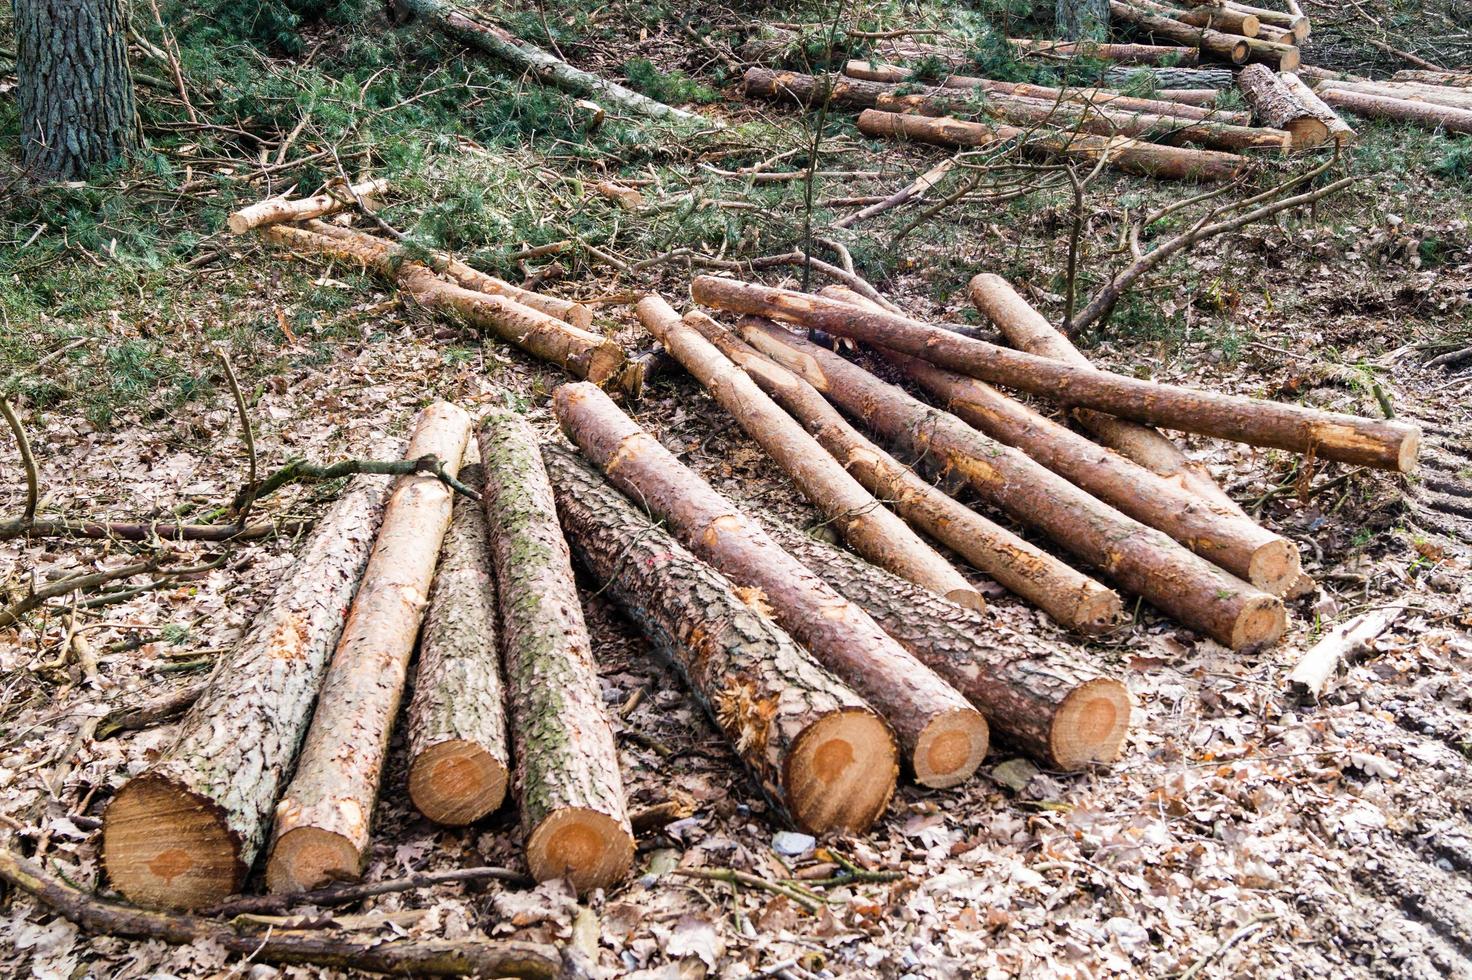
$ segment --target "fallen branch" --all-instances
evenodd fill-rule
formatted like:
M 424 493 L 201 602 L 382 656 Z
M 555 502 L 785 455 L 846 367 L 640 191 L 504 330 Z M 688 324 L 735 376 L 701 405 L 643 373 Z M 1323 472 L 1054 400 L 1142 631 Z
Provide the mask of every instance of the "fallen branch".
M 415 459 L 383 461 L 349 459 L 326 465 L 312 464 L 301 458 L 293 459 L 256 485 L 248 485 L 238 493 L 232 504 L 236 510 L 243 510 L 252 502 L 265 497 L 286 485 L 294 483 L 316 483 L 357 475 L 428 475 L 434 477 L 456 492 L 477 501 L 481 499 L 480 493 L 459 481 L 436 456 L 431 454 Z
M 23 616 L 44 604 L 47 600 L 79 591 L 88 591 L 110 582 L 157 570 L 176 556 L 166 555 L 147 560 L 103 571 L 70 575 L 48 582 L 40 588 L 0 612 L 0 630 L 13 625 Z
M 105 740 L 120 732 L 139 730 L 170 720 L 183 714 L 202 696 L 208 686 L 208 681 L 201 681 L 141 703 L 113 709 L 99 720 L 93 736 L 98 740 Z
M 23 520 L 31 522 L 37 509 L 39 498 L 39 477 L 37 468 L 25 430 L 8 399 L 0 396 L 0 410 L 10 427 L 16 439 L 27 484 L 27 503 L 23 515 Z
M 1405 610 L 1400 605 L 1370 611 L 1337 626 L 1307 651 L 1295 666 L 1288 678 L 1290 684 L 1302 693 L 1318 697 L 1343 660 L 1366 646 L 1395 622 Z
M 499 867 L 487 866 L 417 873 L 401 878 L 361 884 L 331 886 L 317 890 L 293 893 L 235 897 L 201 910 L 203 916 L 229 918 L 245 914 L 279 914 L 300 906 L 335 907 L 382 895 L 422 889 L 444 884 L 495 880 L 522 887 L 533 885 L 532 879 L 522 873 Z
M 312 522 L 264 522 L 244 527 L 233 524 L 180 524 L 176 523 L 73 521 L 63 518 L 52 520 L 17 520 L 0 523 L 0 541 L 26 536 L 82 538 L 100 540 L 125 540 L 129 541 L 178 540 L 213 542 L 256 540 L 278 536 L 294 536 L 310 528 Z

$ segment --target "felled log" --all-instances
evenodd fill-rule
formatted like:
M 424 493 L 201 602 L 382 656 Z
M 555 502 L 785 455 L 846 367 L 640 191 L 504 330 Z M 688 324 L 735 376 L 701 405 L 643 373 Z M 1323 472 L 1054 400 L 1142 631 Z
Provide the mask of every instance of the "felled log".
M 120 787 L 104 814 L 102 856 L 111 882 L 132 902 L 150 908 L 198 908 L 240 891 L 264 839 L 266 823 L 309 721 L 313 701 L 367 561 L 390 484 L 379 477 L 357 477 L 316 526 L 292 569 L 285 574 L 268 604 L 253 617 L 249 629 L 212 676 L 209 687 L 181 724 L 177 738 L 152 765 Z
M 462 43 L 492 56 L 546 84 L 550 84 L 567 92 L 640 115 L 657 119 L 701 124 L 719 128 L 719 123 L 665 104 L 595 75 L 574 67 L 557 57 L 512 35 L 499 27 L 484 23 L 439 0 L 393 0 L 395 8 L 403 14 L 416 16 Z
M 1294 70 L 1299 66 L 1300 54 L 1295 44 L 1269 40 L 1254 36 L 1241 37 L 1247 47 L 1248 55 L 1247 60 L 1271 64 L 1284 70 Z M 1126 0 L 1126 4 L 1147 13 L 1165 19 L 1172 25 L 1186 23 L 1188 30 L 1193 28 L 1187 21 L 1193 16 L 1191 10 L 1150 0 Z M 1227 57 L 1219 51 L 1204 46 L 1202 50 L 1211 50 L 1220 57 Z M 1227 8 L 1227 15 L 1248 13 Z M 1226 37 L 1241 36 L 1235 32 L 1227 32 L 1222 35 Z M 1149 31 L 1153 34 L 1160 32 L 1153 27 Z M 1161 34 L 1173 40 L 1177 37 Z
M 396 480 L 370 559 L 327 672 L 292 778 L 276 808 L 271 849 L 266 868 L 267 886 L 274 893 L 298 892 L 361 873 L 382 770 L 428 592 L 452 508 L 452 490 L 432 475 L 411 475 Z M 412 460 L 433 453 L 452 475 L 457 472 L 469 437 L 470 421 L 462 409 L 440 401 L 421 411 L 405 455 Z
M 1229 69 L 1219 68 L 1185 68 L 1140 66 L 1136 67 L 1116 66 L 1105 69 L 1103 80 L 1106 85 L 1118 87 L 1131 84 L 1142 74 L 1148 75 L 1156 88 L 1156 98 L 1178 101 L 1191 101 L 1195 104 L 1210 104 L 1211 100 L 1195 101 L 1200 96 L 1183 96 L 1181 92 L 1196 92 L 1202 90 L 1211 90 L 1215 93 L 1233 86 L 1235 78 Z
M 835 227 L 848 228 L 859 222 L 901 206 L 917 198 L 921 198 L 941 181 L 955 165 L 955 161 L 947 158 L 935 165 L 894 193 L 859 210 L 837 221 Z
M 1091 41 L 1066 41 L 1008 38 L 1008 43 L 1021 54 L 1059 59 L 1070 59 L 1084 57 L 1123 64 L 1162 65 L 1188 67 L 1198 64 L 1199 48 L 1193 41 L 1189 46 L 1165 46 L 1146 44 L 1110 44 Z
M 1330 137 L 1328 127 L 1295 93 L 1282 79 L 1280 75 L 1264 65 L 1252 64 L 1243 68 L 1237 79 L 1239 87 L 1263 124 L 1290 132 L 1295 147 L 1312 147 L 1322 143 Z
M 1331 90 L 1336 90 L 1450 107 L 1460 109 L 1472 109 L 1472 90 L 1408 82 L 1366 81 L 1343 81 L 1326 79 L 1316 83 L 1316 89 L 1321 93 Z
M 1269 65 L 1282 72 L 1292 72 L 1297 70 L 1301 63 L 1301 52 L 1295 44 L 1261 38 L 1246 39 L 1249 49 L 1249 62 Z
M 913 115 L 866 109 L 858 117 L 858 129 L 868 135 L 886 138 L 901 138 L 946 146 L 983 146 L 1005 140 L 1020 140 L 1023 151 L 1030 157 L 1042 159 L 1107 160 L 1110 167 L 1125 172 L 1160 178 L 1209 182 L 1236 179 L 1251 162 L 1243 156 L 1217 151 L 1155 144 L 1127 137 L 1107 137 L 1046 130 L 1030 130 L 999 124 L 987 124 L 952 118 Z
M 1357 137 L 1355 131 L 1329 106 L 1295 73 L 1280 72 L 1278 78 L 1299 102 L 1325 124 L 1329 137 L 1342 146 L 1353 143 Z
M 1436 85 L 1463 88 L 1472 88 L 1472 73 L 1465 73 L 1423 70 L 1400 70 L 1393 74 L 1392 79 L 1396 81 L 1416 82 L 1431 85 Z
M 610 885 L 629 872 L 634 846 L 614 737 L 606 712 L 565 538 L 557 518 L 555 500 L 533 431 L 523 418 L 511 411 L 497 410 L 484 418 L 478 436 L 485 479 L 484 500 L 490 526 L 517 765 L 517 791 L 529 870 L 538 881 L 567 877 L 580 894 Z
M 687 468 L 657 441 L 619 410 L 595 385 L 565 384 L 554 391 L 553 409 L 563 430 L 619 489 L 663 520 L 683 543 L 741 587 L 757 590 L 780 624 L 820 662 L 847 683 L 889 721 L 918 783 L 933 787 L 953 786 L 970 778 L 986 752 L 986 721 L 961 695 L 887 636 L 866 612 L 844 598 L 780 548 L 759 526 Z
M 1360 465 L 1408 472 L 1414 468 L 1420 440 L 1420 427 L 1403 422 L 1377 420 L 1216 392 L 1188 389 L 1062 363 L 961 336 L 903 316 L 864 311 L 832 299 L 702 275 L 692 282 L 692 296 L 697 302 L 736 313 L 752 314 L 814 327 L 841 336 L 923 358 L 942 367 L 1075 406 L 1091 408 L 1136 421 Z
M 1397 620 L 1404 610 L 1402 606 L 1392 606 L 1369 611 L 1336 626 L 1305 653 L 1289 674 L 1288 682 L 1301 692 L 1315 696 L 1321 695 L 1328 681 L 1335 673 L 1343 660 L 1371 643 Z
M 952 601 L 975 609 L 985 606 L 981 596 L 953 566 L 872 495 L 743 372 L 690 325 L 657 294 L 647 295 L 636 306 L 641 322 L 785 472 L 851 548 L 873 562 Z
M 456 315 L 539 358 L 554 363 L 578 377 L 602 383 L 620 374 L 625 360 L 623 350 L 607 338 L 500 295 L 489 294 L 445 281 L 424 264 L 405 259 L 386 243 L 368 236 L 346 236 L 332 231 L 333 226 L 313 221 L 304 226 L 272 225 L 264 233 L 268 239 L 293 249 L 356 263 L 398 283 L 419 304 Z
M 1129 729 L 1131 702 L 1127 687 L 1057 647 L 1002 626 L 973 611 L 956 608 L 901 579 L 790 528 L 779 528 L 774 535 L 786 550 L 842 594 L 866 609 L 889 635 L 960 690 L 985 715 L 994 729 L 1049 766 L 1069 770 L 1117 759 Z
M 407 713 L 408 790 L 415 807 L 431 820 L 448 825 L 467 825 L 498 808 L 506 795 L 509 771 L 509 751 L 497 634 L 495 588 L 490 574 L 491 554 L 485 512 L 479 501 L 460 494 L 455 500 L 424 623 L 414 694 Z M 463 468 L 459 479 L 473 487 L 484 483 L 479 464 Z
M 1238 35 L 1230 35 L 1208 29 L 1185 24 L 1166 15 L 1116 0 L 1111 0 L 1111 14 L 1116 20 L 1130 24 L 1155 36 L 1184 46 L 1188 46 L 1234 64 L 1246 64 L 1249 54 L 1248 40 Z M 1177 64 L 1188 65 L 1196 62 L 1181 61 Z
M 918 457 L 932 454 L 941 465 L 962 475 L 979 494 L 1017 520 L 1035 528 L 1179 621 L 1235 649 L 1257 648 L 1275 642 L 1286 625 L 1282 604 L 1187 550 L 1162 533 L 1137 522 L 1095 498 L 1017 450 L 998 443 L 952 415 L 930 407 L 830 351 L 775 326 L 743 320 L 741 334 L 757 348 L 805 378 L 839 406 Z
M 1327 105 L 1339 109 L 1344 109 L 1363 117 L 1413 123 L 1425 127 L 1463 134 L 1472 133 L 1472 110 L 1334 88 L 1326 88 L 1322 82 L 1316 92 Z
M 946 545 L 1007 589 L 1038 606 L 1061 624 L 1086 633 L 1102 633 L 1117 624 L 1123 610 L 1118 596 L 1111 590 L 966 507 L 926 481 L 859 433 L 807 381 L 756 351 L 703 313 L 691 312 L 684 318 L 734 361 L 813 435 L 819 443 L 873 494 L 889 502 L 906 521 Z
M 556 497 L 561 524 L 576 557 L 589 572 L 599 593 L 610 596 L 647 636 L 657 651 L 678 671 L 711 720 L 726 737 L 768 799 L 796 825 L 810 833 L 863 833 L 882 815 L 893 792 L 898 770 L 898 748 L 889 726 L 850 689 L 817 663 L 782 630 L 742 599 L 730 581 L 688 551 L 570 451 L 549 444 L 541 450 Z
M 277 223 L 302 221 L 332 214 L 354 205 L 355 198 L 368 198 L 381 195 L 387 191 L 389 182 L 380 178 L 355 184 L 350 189 L 338 188 L 310 197 L 293 200 L 282 197 L 270 198 L 231 213 L 226 222 L 231 233 L 238 235 L 259 227 Z
M 1177 10 L 1175 19 L 1195 27 L 1212 29 L 1225 34 L 1242 36 L 1249 39 L 1258 37 L 1260 33 L 1260 20 L 1256 15 L 1235 10 L 1226 7 L 1213 5 Z
M 1205 7 L 1219 8 L 1256 17 L 1261 25 L 1274 25 L 1291 31 L 1298 40 L 1306 40 L 1310 33 L 1310 23 L 1308 18 L 1300 14 L 1264 8 L 1254 5 L 1245 4 L 1231 0 L 1179 0 L 1182 5 L 1200 8 Z

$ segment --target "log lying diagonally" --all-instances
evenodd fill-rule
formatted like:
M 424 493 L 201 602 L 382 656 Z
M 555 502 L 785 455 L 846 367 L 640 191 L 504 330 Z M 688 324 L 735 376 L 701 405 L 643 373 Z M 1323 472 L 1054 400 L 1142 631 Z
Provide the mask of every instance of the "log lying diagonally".
M 760 590 L 778 622 L 820 662 L 851 686 L 891 723 L 918 782 L 933 787 L 953 786 L 970 778 L 986 753 L 986 721 L 961 695 L 887 636 L 871 618 L 781 549 L 769 535 L 629 418 L 596 385 L 565 384 L 554 391 L 553 409 L 564 432 L 615 486 L 667 523 L 684 544 L 739 585 Z
M 1265 125 L 1284 130 L 1291 134 L 1295 148 L 1313 147 L 1325 142 L 1330 136 L 1328 125 L 1294 93 L 1278 73 L 1264 65 L 1254 64 L 1245 67 L 1238 75 L 1238 86 Z
M 1282 604 L 1180 546 L 1167 536 L 1124 515 L 1063 479 L 1021 452 L 998 443 L 956 417 L 930 407 L 852 363 L 773 324 L 744 319 L 740 332 L 757 348 L 805 378 L 839 406 L 918 457 L 929 454 L 967 479 L 978 493 L 1017 520 L 1037 528 L 1055 541 L 1180 621 L 1235 649 L 1262 647 L 1279 639 L 1286 623 Z
M 352 206 L 355 198 L 368 198 L 384 194 L 390 186 L 386 180 L 374 179 L 347 187 L 340 186 L 322 194 L 295 200 L 278 197 L 265 200 L 236 211 L 229 216 L 227 223 L 232 234 L 243 234 L 258 227 L 285 222 L 297 222 L 332 214 Z
M 752 314 L 799 324 L 904 353 L 994 384 L 1012 387 L 1071 406 L 1091 408 L 1136 421 L 1354 464 L 1408 472 L 1414 469 L 1420 441 L 1420 427 L 1400 421 L 1382 421 L 1258 399 L 1172 386 L 1058 362 L 969 338 L 902 316 L 865 311 L 833 299 L 702 275 L 692 282 L 692 295 L 697 302 L 736 313 Z
M 808 833 L 862 833 L 883 813 L 895 787 L 899 750 L 887 724 L 844 684 L 816 662 L 783 631 L 743 599 L 728 579 L 685 549 L 571 451 L 548 444 L 542 452 L 556 497 L 561 523 L 575 553 L 602 592 L 615 600 L 678 672 L 772 803 Z

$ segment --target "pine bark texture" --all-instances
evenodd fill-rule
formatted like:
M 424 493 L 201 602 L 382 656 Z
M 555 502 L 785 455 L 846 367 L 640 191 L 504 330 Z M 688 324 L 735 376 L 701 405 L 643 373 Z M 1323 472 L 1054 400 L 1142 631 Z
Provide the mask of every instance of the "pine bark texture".
M 1094 161 L 1105 158 L 1112 169 L 1157 178 L 1211 182 L 1235 179 L 1250 165 L 1244 156 L 1217 151 L 1154 144 L 1127 137 L 1110 137 L 1030 130 L 999 124 L 987 124 L 946 117 L 921 116 L 866 109 L 857 118 L 860 131 L 876 137 L 901 138 L 939 145 L 965 147 L 984 146 L 1005 140 L 1019 140 L 1024 152 L 1031 158 Z
M 1326 126 L 1330 138 L 1342 146 L 1353 143 L 1357 137 L 1355 131 L 1303 81 L 1297 73 L 1280 72 L 1279 77 L 1288 90 Z
M 307 220 L 332 214 L 354 206 L 356 197 L 365 199 L 385 194 L 389 186 L 387 180 L 375 179 L 353 185 L 350 189 L 340 186 L 325 193 L 293 200 L 282 197 L 270 198 L 234 212 L 229 217 L 227 223 L 232 234 L 241 234 L 266 225 Z
M 1134 521 L 1076 487 L 1017 450 L 1000 444 L 951 415 L 930 407 L 839 356 L 778 327 L 743 320 L 742 334 L 757 348 L 803 376 L 839 406 L 919 458 L 931 454 L 943 468 L 963 475 L 977 492 L 1017 520 L 1034 527 L 1181 622 L 1237 650 L 1275 642 L 1286 626 L 1282 604 L 1188 551 L 1162 533 Z
M 510 759 L 498 640 L 495 587 L 491 574 L 491 549 L 484 507 L 470 496 L 456 496 L 424 623 L 414 694 L 407 713 L 408 789 L 415 806 L 432 820 L 449 825 L 467 825 L 499 807 L 506 793 Z M 463 467 L 459 480 L 473 488 L 484 482 L 479 464 Z
M 301 554 L 241 640 L 213 674 L 209 686 L 180 725 L 178 737 L 154 764 L 120 788 L 103 816 L 103 858 L 110 879 L 133 903 L 152 908 L 198 908 L 240 891 L 263 842 L 268 819 L 309 722 L 313 702 L 367 562 L 391 484 L 382 477 L 357 477 L 317 525 Z
M 1107 39 L 1109 33 L 1110 15 L 1108 0 L 1056 0 L 1056 30 L 1059 38 L 1070 40 L 1089 40 L 1102 41 Z
M 678 672 L 717 728 L 724 734 L 770 802 L 795 825 L 815 835 L 830 832 L 862 833 L 882 814 L 895 787 L 899 750 L 886 723 L 843 683 L 818 664 L 783 631 L 740 598 L 730 581 L 691 553 L 635 507 L 571 451 L 549 445 L 542 452 L 557 500 L 559 514 L 574 553 L 597 584 L 597 591 L 609 595 L 641 629 L 655 648 Z
M 317 888 L 340 876 L 360 875 L 385 758 L 443 537 L 451 516 L 452 490 L 433 475 L 399 477 L 391 494 L 373 552 L 328 671 L 292 779 L 276 809 L 272 847 L 266 870 L 268 888 L 276 894 Z M 451 475 L 457 472 L 469 437 L 469 416 L 451 404 L 438 402 L 421 411 L 404 458 L 417 459 L 433 453 Z
M 135 96 L 126 50 L 127 10 L 122 0 L 15 0 L 13 7 L 16 44 L 16 94 L 20 117 L 21 160 L 24 167 L 43 179 L 76 180 L 85 178 L 93 168 L 126 156 L 139 144 Z
M 1392 80 L 1399 81 L 1418 82 L 1424 84 L 1463 88 L 1472 88 L 1472 73 L 1447 72 L 1426 70 L 1401 70 L 1394 73 Z
M 1460 88 L 1408 82 L 1378 81 L 1347 81 L 1326 80 L 1319 82 L 1317 89 L 1321 92 L 1334 91 L 1352 92 L 1463 109 L 1472 109 L 1472 91 Z
M 760 590 L 778 622 L 823 665 L 834 672 L 888 719 L 922 785 L 949 786 L 968 779 L 986 752 L 985 720 L 957 692 L 888 637 L 869 616 L 784 552 L 758 525 L 681 463 L 663 446 L 618 409 L 597 387 L 585 383 L 560 386 L 554 393 L 553 407 L 564 432 L 617 488 L 667 522 L 680 541 L 740 586 Z
M 1166 46 L 1149 44 L 1114 44 L 1089 41 L 1064 41 L 1008 38 L 1008 43 L 1021 53 L 1058 59 L 1089 58 L 1122 64 L 1188 67 L 1195 66 L 1199 59 L 1199 48 L 1195 45 Z
M 961 691 L 984 714 L 995 729 L 1047 765 L 1068 770 L 1117 759 L 1129 729 L 1130 695 L 1122 682 L 1107 677 L 1063 649 L 1003 627 L 974 611 L 954 608 L 897 577 L 789 528 L 778 528 L 774 535 L 786 550 L 841 593 L 867 610 L 890 636 Z
M 955 602 L 976 609 L 985 605 L 981 596 L 965 578 L 891 510 L 887 509 L 752 380 L 655 293 L 640 299 L 636 309 L 641 322 L 791 478 L 802 494 L 815 505 L 849 546 L 870 561 Z
M 1131 84 L 1142 72 L 1149 76 L 1157 90 L 1156 98 L 1181 100 L 1176 90 L 1210 89 L 1218 91 L 1232 87 L 1234 83 L 1233 73 L 1227 68 L 1175 68 L 1140 66 L 1136 67 L 1118 66 L 1105 69 L 1103 80 L 1107 85 L 1120 86 Z
M 558 521 L 554 496 L 532 429 L 519 414 L 497 410 L 484 419 L 478 436 L 485 478 L 484 499 L 491 531 L 517 767 L 516 786 L 530 872 L 539 881 L 566 876 L 580 893 L 607 886 L 626 875 L 632 863 L 634 843 L 614 739 L 570 562 L 570 552 Z
M 1238 75 L 1238 85 L 1249 103 L 1254 106 L 1259 120 L 1266 125 L 1285 130 L 1292 135 L 1295 148 L 1305 148 L 1318 145 L 1329 138 L 1328 126 L 1303 103 L 1275 71 L 1261 64 L 1253 64 L 1245 67 Z
M 452 313 L 539 358 L 558 365 L 577 377 L 603 383 L 621 373 L 625 359 L 622 348 L 600 335 L 523 304 L 520 300 L 445 281 L 426 265 L 405 259 L 389 242 L 362 233 L 312 220 L 303 227 L 291 225 L 269 225 L 264 233 L 269 240 L 293 249 L 356 263 L 398 283 L 417 302 L 426 307 Z M 457 270 L 451 267 L 451 274 L 465 279 L 467 267 Z
M 1068 405 L 1095 409 L 1132 420 L 1355 464 L 1408 472 L 1413 470 L 1421 436 L 1419 427 L 1408 423 L 1374 420 L 1287 404 L 1161 384 L 1058 362 L 970 338 L 903 316 L 864 311 L 832 299 L 702 275 L 692 282 L 692 297 L 703 305 L 791 322 L 925 359 L 936 365 L 1003 386 L 1012 387 Z
M 1115 0 L 1110 1 L 1111 14 L 1116 20 L 1130 24 L 1154 36 L 1180 45 L 1193 47 L 1222 60 L 1238 65 L 1247 63 L 1250 49 L 1246 38 L 1183 23 L 1164 14 Z
M 1255 38 L 1259 36 L 1261 26 L 1260 19 L 1254 14 L 1237 11 L 1220 6 L 1204 6 L 1191 9 L 1177 9 L 1175 19 L 1194 27 L 1210 28 L 1225 34 L 1241 36 L 1247 38 Z
M 1413 123 L 1424 127 L 1462 134 L 1472 133 L 1472 110 L 1342 89 L 1326 88 L 1322 82 L 1316 92 L 1325 103 L 1334 109 L 1344 109 L 1363 117 Z
M 1220 7 L 1227 10 L 1255 16 L 1263 26 L 1270 24 L 1291 30 L 1296 38 L 1300 40 L 1306 39 L 1310 32 L 1309 19 L 1303 15 L 1286 11 L 1265 9 L 1259 6 L 1224 0 L 1181 0 L 1182 5 L 1194 7 Z
M 705 315 L 694 311 L 685 318 L 738 364 L 814 436 L 816 440 L 872 493 L 889 502 L 909 523 L 946 545 L 1007 589 L 1035 604 L 1062 625 L 1087 633 L 1101 633 L 1115 626 L 1123 613 L 1119 596 L 1107 588 L 956 501 L 864 437 L 805 380 L 761 354 Z

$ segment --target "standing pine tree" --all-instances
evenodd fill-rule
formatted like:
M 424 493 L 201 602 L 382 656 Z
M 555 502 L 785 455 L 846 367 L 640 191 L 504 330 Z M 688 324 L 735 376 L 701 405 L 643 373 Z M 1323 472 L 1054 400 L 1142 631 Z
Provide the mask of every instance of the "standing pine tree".
M 1110 20 L 1110 0 L 1056 0 L 1056 25 L 1059 38 L 1070 40 L 1107 40 Z
M 138 144 L 138 129 L 134 92 L 125 49 L 126 13 L 123 0 L 13 0 L 17 45 L 18 102 L 21 118 L 22 162 L 40 178 L 80 179 L 93 167 L 124 156 Z

